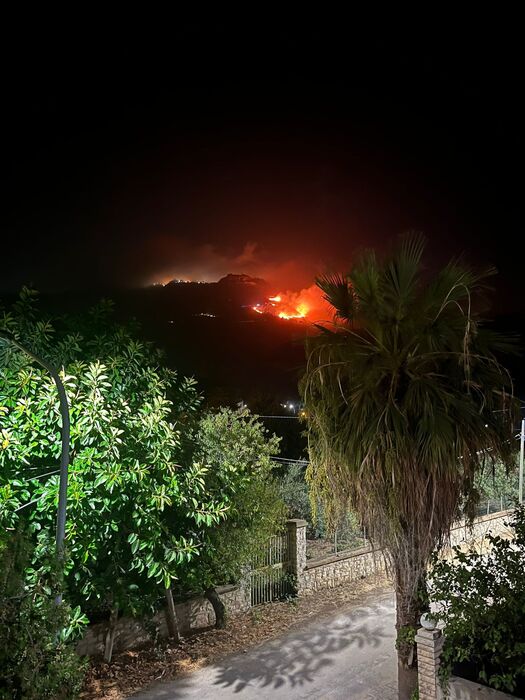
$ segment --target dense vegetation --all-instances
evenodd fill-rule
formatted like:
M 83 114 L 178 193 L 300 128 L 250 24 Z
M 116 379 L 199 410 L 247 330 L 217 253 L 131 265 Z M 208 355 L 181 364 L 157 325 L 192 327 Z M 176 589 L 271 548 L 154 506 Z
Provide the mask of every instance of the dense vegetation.
M 138 340 L 135 326 L 122 327 L 113 323 L 111 303 L 101 303 L 86 316 L 46 318 L 39 312 L 36 292 L 25 289 L 15 304 L 0 317 L 0 331 L 60 370 L 70 406 L 71 436 L 65 561 L 64 598 L 73 605 L 80 605 L 90 619 L 109 615 L 113 629 L 119 613 L 141 614 L 154 608 L 165 595 L 170 597 L 172 584 L 192 583 L 192 590 L 208 590 L 237 576 L 241 561 L 268 533 L 281 527 L 284 511 L 271 480 L 271 456 L 278 451 L 278 439 L 268 437 L 263 426 L 245 411 L 200 415 L 201 398 L 192 379 L 183 378 L 164 366 L 161 353 L 148 343 Z M 4 533 L 24 529 L 30 534 L 30 565 L 21 572 L 23 587 L 31 570 L 41 577 L 50 574 L 49 553 L 53 548 L 57 504 L 60 413 L 53 380 L 25 353 L 0 338 L 0 520 Z M 226 558 L 225 542 L 236 538 L 237 550 Z M 239 547 L 243 537 L 251 546 Z
M 215 609 L 218 627 L 224 625 L 224 608 L 217 596 L 216 589 L 218 584 L 238 582 L 246 567 L 258 553 L 264 549 L 270 537 L 276 533 L 285 518 L 285 505 L 279 496 L 278 486 L 273 476 L 274 464 L 270 458 L 278 452 L 278 439 L 274 436 L 268 439 L 260 422 L 246 410 L 234 411 L 223 409 L 218 412 L 205 414 L 200 421 L 195 438 L 195 458 L 210 466 L 209 476 L 206 481 L 206 488 L 228 504 L 228 512 L 217 525 L 202 532 L 201 536 L 203 544 L 198 556 L 186 564 L 180 578 L 180 589 L 188 591 L 204 591 Z
M 351 534 L 362 525 L 389 551 L 396 576 L 400 656 L 408 662 L 412 635 L 420 610 L 420 591 L 431 552 L 440 544 L 460 506 L 469 512 L 482 491 L 502 498 L 515 491 L 505 473 L 512 447 L 506 438 L 515 404 L 505 392 L 507 378 L 494 353 L 505 345 L 485 331 L 470 304 L 481 278 L 453 264 L 430 282 L 420 274 L 421 244 L 411 241 L 382 265 L 372 257 L 362 259 L 348 278 L 322 280 L 321 285 L 337 312 L 336 326 L 309 343 L 309 367 L 303 385 L 310 430 L 311 464 L 306 473 L 302 462 L 274 470 L 279 443 L 247 409 L 203 411 L 195 381 L 166 368 L 161 352 L 140 338 L 136 325 L 114 323 L 111 303 L 103 302 L 84 315 L 53 317 L 41 313 L 36 292 L 26 289 L 9 309 L 0 309 L 0 634 L 1 698 L 73 697 L 81 682 L 82 666 L 71 646 L 87 621 L 110 618 L 106 658 L 110 660 L 116 622 L 120 614 L 145 615 L 165 603 L 172 611 L 173 595 L 203 592 L 214 606 L 218 627 L 225 624 L 224 609 L 216 587 L 239 580 L 246 566 L 281 527 L 286 513 L 309 520 L 311 536 L 328 535 L 346 520 Z M 56 388 L 48 373 L 8 340 L 15 340 L 58 370 L 70 402 L 71 430 L 66 546 L 62 559 L 55 556 L 54 535 L 57 508 L 60 413 Z M 496 673 L 491 684 L 509 688 L 520 668 Z M 176 617 L 170 614 L 170 633 L 178 635 Z M 435 591 L 439 585 L 441 564 L 436 567 Z M 475 659 L 478 650 L 464 642 Z
M 78 608 L 72 611 L 66 604 L 57 606 L 55 599 L 61 588 L 60 582 L 61 574 L 53 553 L 48 554 L 48 567 L 44 575 L 31 567 L 32 545 L 26 532 L 20 530 L 16 533 L 0 531 L 0 699 L 5 700 L 40 700 L 47 698 L 66 700 L 76 697 L 82 682 L 84 663 L 75 653 L 71 643 L 82 630 L 86 620 Z

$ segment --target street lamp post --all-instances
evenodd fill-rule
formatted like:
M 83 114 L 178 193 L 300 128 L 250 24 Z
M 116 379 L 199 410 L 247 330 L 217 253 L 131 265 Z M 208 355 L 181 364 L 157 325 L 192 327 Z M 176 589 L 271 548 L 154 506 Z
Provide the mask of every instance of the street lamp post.
M 519 499 L 520 503 L 523 503 L 523 458 L 525 454 L 525 418 L 523 418 L 521 422 L 520 445 L 520 472 L 519 495 Z

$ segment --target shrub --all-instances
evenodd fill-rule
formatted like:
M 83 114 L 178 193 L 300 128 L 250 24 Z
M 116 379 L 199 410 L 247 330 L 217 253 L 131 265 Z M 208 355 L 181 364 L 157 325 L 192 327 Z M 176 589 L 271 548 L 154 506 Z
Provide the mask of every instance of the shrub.
M 337 520 L 333 519 L 330 530 L 327 526 L 327 520 L 322 502 L 316 500 L 312 508 L 312 495 L 307 481 L 305 477 L 306 467 L 300 462 L 295 462 L 290 465 L 279 481 L 279 488 L 280 494 L 288 509 L 288 517 L 293 518 L 300 518 L 307 521 L 307 535 L 309 539 L 333 539 L 337 538 L 339 549 L 349 549 L 363 544 L 363 531 L 356 514 L 351 511 L 343 511 L 338 514 Z
M 208 497 L 224 506 L 224 515 L 219 523 L 203 520 L 200 525 L 198 539 L 205 542 L 198 555 L 188 563 L 180 581 L 189 590 L 203 590 L 214 606 L 219 627 L 224 624 L 223 609 L 217 599 L 215 589 L 218 585 L 240 581 L 246 567 L 257 554 L 267 549 L 269 538 L 283 528 L 285 517 L 285 506 L 279 496 L 278 487 L 273 477 L 274 463 L 271 457 L 278 453 L 279 438 L 270 435 L 259 420 L 246 409 L 234 411 L 224 408 L 216 412 L 207 413 L 201 418 L 195 437 L 195 461 L 206 465 L 205 487 Z
M 279 483 L 281 496 L 286 504 L 291 518 L 300 518 L 306 520 L 310 525 L 312 521 L 311 507 L 308 486 L 305 479 L 305 466 L 299 462 L 293 462 L 286 470 Z
M 64 603 L 57 605 L 56 596 L 59 589 L 55 566 L 49 566 L 50 573 L 44 578 L 37 579 L 29 566 L 31 547 L 26 535 L 3 531 L 0 538 L 0 700 L 43 700 L 48 697 L 57 700 L 68 700 L 77 697 L 83 679 L 85 664 L 75 652 L 72 642 L 87 621 L 80 613 L 79 609 L 71 611 Z
M 444 682 L 456 663 L 468 662 L 476 667 L 479 680 L 494 688 L 512 692 L 520 682 L 525 682 L 525 581 L 523 573 L 525 569 L 525 508 L 519 507 L 508 524 L 513 528 L 515 535 L 513 541 L 498 535 L 488 535 L 489 551 L 482 554 L 473 548 L 463 553 L 459 547 L 455 547 L 453 560 L 439 560 L 435 559 L 429 584 L 430 601 L 440 609 L 435 616 L 445 621 L 445 642 L 442 657 L 441 675 Z

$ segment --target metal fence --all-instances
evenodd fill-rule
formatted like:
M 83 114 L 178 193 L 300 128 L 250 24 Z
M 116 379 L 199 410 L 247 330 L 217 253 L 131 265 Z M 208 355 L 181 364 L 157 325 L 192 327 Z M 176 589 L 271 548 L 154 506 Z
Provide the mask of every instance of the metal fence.
M 250 573 L 251 593 L 251 605 L 255 606 L 279 599 L 292 592 L 291 578 L 288 574 L 288 538 L 285 534 L 271 537 L 266 549 L 252 561 L 252 569 Z
M 310 537 L 307 541 L 307 559 L 316 559 L 335 554 L 351 551 L 362 548 L 368 544 L 367 533 L 354 514 L 349 513 L 339 524 L 335 530 L 330 532 L 323 531 L 324 527 L 316 537 Z
M 307 559 L 318 559 L 335 554 L 354 551 L 369 544 L 366 530 L 357 521 L 354 516 L 349 516 L 334 532 L 311 538 L 307 540 Z M 484 499 L 476 506 L 475 517 L 494 514 L 513 508 L 518 498 L 505 495 L 501 495 L 496 498 Z
M 476 508 L 476 515 L 479 517 L 500 512 L 514 507 L 516 503 L 516 498 L 513 499 L 507 496 L 502 496 L 492 499 L 488 499 L 480 502 Z

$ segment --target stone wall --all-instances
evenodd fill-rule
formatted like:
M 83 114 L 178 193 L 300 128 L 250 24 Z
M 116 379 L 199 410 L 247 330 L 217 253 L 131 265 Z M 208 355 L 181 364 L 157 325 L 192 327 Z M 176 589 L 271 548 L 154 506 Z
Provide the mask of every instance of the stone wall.
M 306 595 L 314 593 L 318 590 L 335 587 L 385 570 L 385 560 L 381 550 L 374 550 L 370 547 L 363 548 L 313 560 L 306 560 L 306 521 L 291 521 L 293 534 L 290 541 L 296 543 L 298 548 L 304 547 L 304 551 L 298 551 L 293 554 L 295 565 L 294 573 L 297 578 L 297 590 L 300 595 Z M 462 544 L 469 545 L 483 543 L 483 539 L 489 531 L 495 534 L 507 534 L 511 537 L 511 531 L 506 527 L 505 523 L 512 511 L 505 511 L 500 513 L 483 516 L 475 520 L 472 528 L 468 528 L 463 524 L 459 524 L 452 529 L 450 535 L 451 546 Z
M 298 579 L 298 593 L 302 595 L 312 594 L 321 589 L 331 588 L 360 579 L 365 578 L 385 569 L 385 561 L 381 550 L 374 550 L 370 547 L 365 547 L 360 549 L 315 560 L 309 560 L 306 564 L 301 575 Z
M 363 578 L 385 570 L 383 551 L 366 547 L 313 560 L 306 560 L 306 520 L 290 520 L 288 524 L 289 572 L 296 578 L 297 594 L 310 595 L 319 590 L 331 588 Z M 155 630 L 162 639 L 168 636 L 165 615 L 161 610 L 149 623 L 131 618 L 121 618 L 118 622 L 114 648 L 116 652 L 139 647 L 151 640 L 151 631 Z M 215 625 L 215 615 L 209 602 L 204 597 L 194 597 L 175 606 L 180 629 L 183 634 L 199 629 Z M 472 531 L 460 524 L 451 531 L 451 544 L 478 542 L 490 531 L 497 535 L 507 531 L 504 523 L 511 511 L 477 518 Z M 229 615 L 240 614 L 250 608 L 249 576 L 245 584 L 237 586 L 228 586 L 217 589 Z M 108 624 L 102 623 L 91 626 L 77 648 L 80 654 L 91 655 L 102 654 Z
M 300 519 L 289 519 L 287 523 L 288 551 L 288 573 L 292 575 L 296 580 L 299 583 L 307 561 L 306 554 L 306 535 L 307 521 Z
M 482 544 L 486 535 L 490 532 L 494 535 L 512 536 L 512 531 L 506 525 L 513 511 L 507 510 L 498 513 L 482 516 L 475 520 L 472 528 L 468 528 L 465 524 L 459 524 L 452 528 L 450 534 L 450 542 L 451 546 L 455 546 L 463 544 L 469 545 L 478 544 Z
M 138 619 L 123 617 L 118 620 L 114 648 L 114 652 L 137 648 L 151 642 L 153 632 L 161 638 L 167 638 L 168 634 L 166 619 L 164 611 L 160 611 L 148 622 Z M 213 609 L 208 600 L 203 597 L 197 596 L 175 605 L 175 609 L 181 633 L 186 634 L 194 630 L 210 627 L 215 624 L 215 615 Z M 250 608 L 250 590 L 245 586 L 224 586 L 217 589 L 229 615 L 233 616 L 244 612 Z M 84 638 L 77 644 L 77 652 L 82 655 L 94 656 L 103 654 L 105 637 L 107 630 L 107 623 L 101 623 L 90 626 Z

